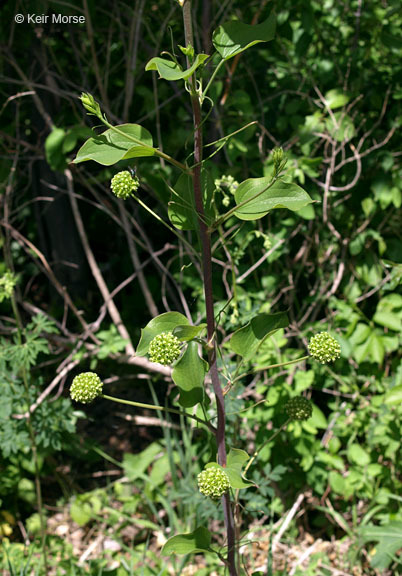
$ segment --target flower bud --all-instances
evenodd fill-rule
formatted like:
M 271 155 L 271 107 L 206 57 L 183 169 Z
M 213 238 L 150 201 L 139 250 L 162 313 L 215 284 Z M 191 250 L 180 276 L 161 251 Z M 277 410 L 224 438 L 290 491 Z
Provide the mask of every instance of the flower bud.
M 132 176 L 128 170 L 124 170 L 126 171 L 121 171 L 114 176 L 111 181 L 111 188 L 116 197 L 125 200 L 130 197 L 133 193 L 137 191 L 139 187 L 139 180 L 136 176 Z
M 311 356 L 323 364 L 335 361 L 336 359 L 340 357 L 341 348 L 337 340 L 330 335 L 329 333 L 325 332 L 321 332 L 312 337 L 310 340 L 308 347 Z
M 86 372 L 78 375 L 74 378 L 70 388 L 70 395 L 73 400 L 86 404 L 91 402 L 102 393 L 103 384 L 98 375 L 92 372 Z
M 80 97 L 82 104 L 84 107 L 89 113 L 94 115 L 100 118 L 102 117 L 102 115 L 99 103 L 97 103 L 91 94 L 87 93 L 82 93 L 81 97 Z
M 203 470 L 198 476 L 198 486 L 201 493 L 213 499 L 218 499 L 229 490 L 230 486 L 229 478 L 226 472 L 221 468 L 217 466 L 212 466 Z
M 302 421 L 303 420 L 308 420 L 312 415 L 312 404 L 306 397 L 298 397 L 292 398 L 286 403 L 285 408 L 287 414 L 290 419 Z
M 277 165 L 281 164 L 284 158 L 284 156 L 283 149 L 280 147 L 273 149 L 272 154 L 273 160 L 275 165 Z
M 275 175 L 278 175 L 285 167 L 287 163 L 287 159 L 281 147 L 277 147 L 279 148 L 274 148 L 272 152 L 272 157 L 274 165 L 274 171 Z
M 164 365 L 170 365 L 179 357 L 181 350 L 181 341 L 171 332 L 164 332 L 154 337 L 149 346 L 149 350 L 148 351 L 151 362 L 158 363 Z

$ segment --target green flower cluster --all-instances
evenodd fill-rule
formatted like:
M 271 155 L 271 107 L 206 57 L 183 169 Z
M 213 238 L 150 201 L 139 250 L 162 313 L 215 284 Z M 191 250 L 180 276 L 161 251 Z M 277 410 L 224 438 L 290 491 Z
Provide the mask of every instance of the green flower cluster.
M 86 372 L 78 375 L 74 378 L 70 388 L 70 395 L 73 400 L 86 404 L 91 402 L 101 394 L 102 392 L 103 383 L 97 374 L 92 372 Z
M 285 409 L 289 418 L 293 420 L 297 420 L 301 421 L 304 420 L 308 420 L 312 415 L 312 404 L 307 398 L 303 397 L 296 397 L 291 399 L 285 404 Z
M 121 171 L 114 176 L 111 181 L 111 188 L 116 197 L 125 200 L 130 197 L 133 193 L 137 191 L 139 187 L 139 180 L 136 176 L 132 176 L 128 170 L 124 170 L 126 171 Z
M 330 335 L 329 333 L 325 332 L 321 332 L 311 338 L 308 347 L 311 356 L 323 364 L 335 361 L 336 359 L 340 357 L 341 348 L 337 340 Z
M 213 499 L 218 499 L 229 490 L 230 486 L 229 478 L 226 472 L 217 466 L 212 466 L 205 469 L 197 476 L 199 491 L 203 494 Z
M 226 193 L 226 191 L 233 195 L 234 195 L 239 184 L 234 178 L 233 176 L 229 175 L 224 175 L 219 179 L 215 179 L 214 183 L 215 187 L 222 195 L 222 202 L 225 207 L 229 206 L 230 202 L 230 197 Z
M 164 332 L 154 337 L 149 346 L 148 352 L 151 362 L 158 363 L 164 365 L 170 365 L 179 357 L 181 350 L 181 341 L 171 332 Z
M 11 271 L 6 271 L 0 278 L 0 303 L 5 299 L 11 298 L 14 288 L 16 284 L 16 278 Z

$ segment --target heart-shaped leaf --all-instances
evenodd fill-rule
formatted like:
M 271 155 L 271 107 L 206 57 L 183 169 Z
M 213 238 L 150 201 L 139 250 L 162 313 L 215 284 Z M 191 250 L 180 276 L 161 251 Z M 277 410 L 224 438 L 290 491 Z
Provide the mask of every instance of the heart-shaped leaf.
M 238 187 L 235 194 L 235 199 L 236 203 L 239 207 L 234 213 L 240 220 L 255 220 L 264 216 L 273 209 L 284 208 L 294 211 L 298 210 L 313 202 L 309 195 L 302 188 L 295 184 L 285 182 L 280 179 L 271 184 L 272 180 L 268 177 L 262 178 L 254 178 L 243 181 Z
M 184 407 L 191 407 L 204 400 L 204 380 L 207 369 L 207 363 L 198 355 L 198 344 L 195 342 L 189 342 L 186 350 L 175 366 L 172 373 L 172 378 L 175 383 L 180 389 L 180 396 L 179 403 Z
M 139 125 L 135 124 L 124 124 L 116 127 L 119 133 L 112 129 L 107 130 L 101 134 L 88 139 L 78 151 L 77 155 L 74 161 L 76 163 L 92 160 L 102 165 L 109 166 L 114 164 L 123 159 L 138 157 L 154 156 L 154 152 L 152 136 L 146 129 Z
M 252 358 L 256 353 L 259 347 L 266 338 L 274 333 L 278 329 L 287 327 L 289 323 L 287 315 L 284 311 L 274 314 L 259 314 L 243 327 L 236 331 L 231 337 L 230 344 L 233 351 L 241 356 L 246 360 Z
M 173 333 L 179 340 L 184 341 L 188 341 L 192 340 L 200 335 L 205 329 L 207 325 L 204 323 L 196 326 L 186 325 L 180 325 L 176 327 L 173 331 Z
M 164 332 L 172 332 L 177 326 L 190 323 L 183 314 L 176 312 L 167 312 L 152 319 L 141 332 L 141 337 L 136 352 L 136 356 L 144 356 L 148 353 L 148 349 L 151 341 L 158 335 Z
M 161 551 L 162 555 L 187 554 L 207 551 L 209 549 L 211 541 L 211 534 L 207 528 L 203 527 L 198 527 L 193 532 L 184 534 L 178 534 L 168 539 L 168 540 L 164 545 Z
M 242 468 L 249 459 L 248 454 L 243 450 L 231 448 L 227 458 L 227 464 L 225 468 L 215 462 L 211 462 L 205 465 L 205 468 L 217 467 L 224 471 L 229 476 L 230 486 L 234 489 L 243 489 L 254 485 L 254 483 L 244 479 L 242 473 Z
M 160 78 L 163 78 L 169 81 L 186 80 L 192 76 L 196 69 L 204 63 L 210 56 L 206 54 L 198 54 L 192 66 L 188 69 L 183 71 L 179 64 L 171 60 L 159 57 L 152 58 L 147 64 L 145 68 L 146 71 L 154 70 L 158 71 Z
M 275 35 L 276 23 L 276 18 L 272 12 L 269 17 L 262 23 L 257 25 L 251 25 L 245 24 L 239 21 L 230 21 L 218 27 L 213 34 L 213 42 L 214 46 L 223 59 L 227 60 L 231 58 L 257 43 L 272 41 Z

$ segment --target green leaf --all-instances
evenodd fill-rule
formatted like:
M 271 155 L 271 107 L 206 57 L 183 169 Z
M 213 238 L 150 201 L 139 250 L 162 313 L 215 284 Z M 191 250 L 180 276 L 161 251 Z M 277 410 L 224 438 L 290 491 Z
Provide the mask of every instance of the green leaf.
M 102 342 L 95 356 L 99 359 L 105 359 L 109 357 L 113 354 L 117 354 L 125 349 L 127 342 L 118 332 L 116 326 L 112 323 L 107 330 L 103 330 L 96 333 L 96 337 Z
M 152 319 L 141 332 L 141 337 L 136 352 L 136 356 L 145 356 L 148 352 L 149 345 L 153 338 L 161 333 L 173 331 L 178 325 L 189 325 L 189 322 L 183 314 L 176 312 L 167 312 Z
M 349 101 L 349 96 L 339 89 L 334 89 L 327 92 L 324 97 L 328 107 L 333 110 L 345 106 Z
M 179 340 L 184 341 L 188 341 L 192 340 L 200 335 L 205 329 L 207 325 L 204 323 L 196 326 L 186 325 L 180 325 L 176 327 L 173 331 L 173 333 Z
M 294 211 L 300 210 L 302 208 L 313 202 L 309 195 L 302 188 L 295 184 L 285 182 L 279 179 L 270 186 L 272 180 L 269 176 L 262 178 L 253 178 L 243 181 L 238 187 L 235 194 L 236 205 L 248 201 L 245 205 L 239 207 L 234 213 L 240 220 L 255 220 L 261 218 L 273 209 L 284 208 Z
M 375 555 L 371 555 L 371 560 L 370 561 L 372 566 L 382 571 L 386 570 L 391 563 L 393 557 L 401 547 L 402 537 L 402 522 L 395 520 L 384 526 L 377 526 L 371 525 L 365 526 L 360 529 L 360 535 L 362 536 L 364 543 L 372 541 L 377 542 L 377 545 L 373 551 Z
M 378 305 L 373 319 L 376 323 L 398 332 L 402 332 L 402 296 L 396 293 L 390 294 L 381 299 Z
M 369 328 L 370 332 L 368 338 L 361 344 L 355 347 L 353 351 L 353 355 L 356 361 L 360 364 L 365 361 L 376 363 L 380 365 L 383 361 L 385 352 L 382 334 L 378 330 L 373 331 Z
M 102 502 L 98 492 L 87 493 L 77 496 L 71 504 L 70 509 L 70 516 L 75 522 L 81 526 L 83 526 L 99 514 L 102 508 Z
M 70 506 L 70 515 L 73 521 L 77 523 L 79 526 L 83 526 L 91 520 L 93 516 L 93 512 L 91 508 L 88 504 L 75 500 Z
M 149 466 L 155 461 L 157 455 L 164 453 L 158 443 L 154 442 L 143 451 L 137 454 L 125 453 L 123 459 L 123 463 L 122 463 L 124 472 L 128 479 L 132 481 L 144 474 Z
M 335 471 L 330 471 L 328 477 L 330 486 L 335 493 L 338 494 L 344 495 L 345 493 L 345 480 L 343 476 L 339 473 Z
M 263 22 L 257 25 L 251 25 L 245 24 L 239 21 L 230 21 L 218 27 L 213 34 L 213 44 L 223 59 L 227 60 L 242 52 L 248 48 L 258 43 L 271 41 L 275 37 L 276 21 L 275 15 L 272 12 L 269 17 Z
M 241 469 L 244 464 L 250 459 L 249 455 L 243 450 L 239 449 L 231 448 L 229 453 L 227 457 L 227 466 L 230 467 L 237 468 Z
M 186 174 L 182 174 L 174 187 L 174 192 L 172 195 L 172 199 L 169 203 L 168 214 L 169 218 L 174 226 L 181 230 L 198 230 L 198 218 L 196 210 L 192 177 Z M 214 214 L 213 209 L 212 200 L 214 189 L 214 183 L 209 173 L 204 169 L 201 170 L 201 182 L 205 215 L 206 220 L 208 225 L 212 223 Z
M 46 160 L 52 170 L 56 171 L 60 171 L 64 169 L 67 165 L 64 153 L 63 152 L 63 143 L 66 136 L 66 132 L 63 129 L 55 127 L 45 140 L 45 152 Z
M 180 65 L 173 61 L 158 57 L 152 58 L 147 64 L 145 68 L 146 71 L 150 71 L 154 70 L 158 71 L 160 79 L 161 77 L 169 81 L 186 80 L 192 76 L 196 69 L 202 65 L 210 56 L 206 54 L 198 54 L 192 66 L 188 69 L 183 71 Z
M 86 126 L 74 126 L 67 132 L 66 136 L 63 141 L 62 147 L 62 151 L 65 155 L 71 152 L 75 147 L 79 139 L 84 140 L 93 136 L 93 131 Z
M 204 380 L 207 369 L 207 363 L 198 355 L 198 344 L 195 342 L 189 342 L 186 351 L 178 361 L 175 366 L 172 373 L 172 378 L 175 383 L 180 389 L 180 396 L 179 403 L 184 407 L 191 407 L 204 400 Z
M 231 448 L 227 458 L 227 464 L 225 468 L 214 462 L 210 462 L 204 466 L 206 468 L 217 467 L 224 471 L 229 476 L 230 486 L 234 489 L 240 489 L 247 488 L 254 485 L 254 483 L 244 479 L 242 472 L 242 468 L 249 459 L 249 455 L 243 450 Z
M 249 487 L 254 485 L 254 483 L 249 481 L 245 480 L 242 473 L 242 469 L 245 463 L 249 460 L 249 456 L 245 451 L 238 449 L 231 448 L 229 453 L 227 457 L 227 465 L 224 469 L 227 474 L 228 475 L 231 487 L 235 489 L 241 489 Z
M 101 134 L 88 139 L 78 151 L 74 163 L 78 163 L 91 160 L 105 166 L 109 166 L 114 164 L 123 159 L 128 159 L 136 157 L 154 156 L 154 152 L 152 136 L 148 131 L 141 126 L 136 124 L 124 124 L 116 127 L 120 133 L 112 129 L 107 130 Z M 133 138 L 141 143 L 134 142 L 130 137 Z
M 369 464 L 371 460 L 369 454 L 358 444 L 351 444 L 347 450 L 347 455 L 350 462 L 356 464 L 360 466 L 365 466 Z
M 341 142 L 346 139 L 350 140 L 354 135 L 356 131 L 352 118 L 341 111 L 333 113 L 333 117 L 329 117 L 325 121 L 326 127 L 330 135 L 339 142 Z M 335 119 L 336 125 L 334 122 L 333 118 Z
M 230 344 L 233 351 L 247 360 L 253 357 L 262 343 L 268 336 L 273 334 L 278 329 L 287 327 L 289 322 L 286 312 L 281 312 L 274 314 L 267 314 L 263 313 L 256 316 L 246 325 L 235 332 L 231 337 Z
M 384 402 L 388 405 L 402 405 L 402 384 L 398 384 L 400 385 L 395 386 L 390 390 L 386 393 Z
M 309 425 L 316 429 L 320 428 L 321 429 L 326 429 L 328 425 L 328 424 L 327 420 L 324 414 L 317 406 L 313 404 L 313 410 L 311 418 L 307 421 L 302 423 L 304 424 L 302 425 Z
M 185 534 L 179 534 L 172 537 L 165 543 L 161 551 L 162 555 L 185 554 L 203 552 L 209 550 L 211 539 L 211 535 L 208 529 L 204 527 L 199 527 L 192 532 Z

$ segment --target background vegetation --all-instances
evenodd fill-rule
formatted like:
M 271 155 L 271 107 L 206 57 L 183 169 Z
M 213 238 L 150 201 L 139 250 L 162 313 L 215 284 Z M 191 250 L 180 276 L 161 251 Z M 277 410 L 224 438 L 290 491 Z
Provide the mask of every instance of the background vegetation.
M 187 249 L 131 199 L 124 204 L 112 196 L 108 185 L 116 170 L 89 163 L 70 165 L 78 146 L 91 134 L 78 98 L 82 91 L 93 93 L 112 122 L 138 122 L 152 132 L 158 147 L 183 160 L 191 153 L 191 110 L 183 86 L 158 80 L 156 73 L 144 73 L 145 62 L 173 44 L 184 44 L 180 8 L 173 0 L 120 2 L 89 1 L 71 3 L 46 1 L 8 3 L 1 8 L 1 209 L 0 358 L 0 560 L 5 573 L 41 573 L 38 487 L 41 483 L 51 574 L 210 574 L 201 557 L 166 562 L 158 552 L 169 533 L 194 529 L 195 523 L 221 515 L 196 492 L 195 479 L 210 455 L 201 429 L 186 431 L 180 419 L 162 417 L 162 426 L 152 414 L 116 409 L 100 400 L 83 411 L 69 401 L 68 387 L 75 374 L 90 368 L 101 374 L 110 392 L 137 401 L 169 402 L 173 393 L 167 371 L 133 355 L 142 327 L 156 314 L 174 309 L 203 322 L 203 297 L 199 271 Z M 250 571 L 265 570 L 270 546 L 276 558 L 273 574 L 397 574 L 402 533 L 400 449 L 402 378 L 400 351 L 402 307 L 400 116 L 401 84 L 401 19 L 398 0 L 335 0 L 231 1 L 195 1 L 196 51 L 210 53 L 211 31 L 230 17 L 256 24 L 274 7 L 278 23 L 276 39 L 228 62 L 209 93 L 216 104 L 205 124 L 205 142 L 212 142 L 255 120 L 255 124 L 232 138 L 214 157 L 215 201 L 217 210 L 233 205 L 235 182 L 269 173 L 273 146 L 282 146 L 288 157 L 288 172 L 317 202 L 295 215 L 278 209 L 256 223 L 246 221 L 233 236 L 234 220 L 225 224 L 226 244 L 216 243 L 214 255 L 214 279 L 220 310 L 233 298 L 220 316 L 220 339 L 259 312 L 288 310 L 292 325 L 265 342 L 261 365 L 292 360 L 304 352 L 308 338 L 317 331 L 330 330 L 341 341 L 342 355 L 333 368 L 309 364 L 266 372 L 242 381 L 230 395 L 231 435 L 246 449 L 262 444 L 286 419 L 282 408 L 289 396 L 303 392 L 314 401 L 314 417 L 304 424 L 294 423 L 267 445 L 249 475 L 259 488 L 246 491 L 241 503 L 244 526 L 242 556 Z M 137 170 L 143 199 L 164 219 L 177 171 L 157 158 L 147 158 Z M 86 24 L 15 24 L 14 15 L 32 13 L 85 15 Z M 15 301 L 9 299 L 15 277 Z

